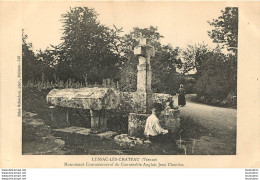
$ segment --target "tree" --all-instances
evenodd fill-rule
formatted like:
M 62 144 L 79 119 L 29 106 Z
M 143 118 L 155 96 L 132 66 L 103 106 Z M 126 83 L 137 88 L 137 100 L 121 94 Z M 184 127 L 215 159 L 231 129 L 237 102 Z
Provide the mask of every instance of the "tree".
M 97 19 L 98 14 L 94 10 L 87 7 L 79 7 L 75 8 L 71 8 L 70 11 L 62 15 L 62 19 L 64 30 L 63 36 L 62 38 L 63 42 L 61 46 L 62 51 L 64 59 L 61 60 L 70 67 L 71 71 L 70 77 L 76 80 L 83 81 L 86 74 L 88 75 L 88 80 L 92 82 L 102 82 L 103 79 L 108 78 L 115 78 L 119 69 L 120 64 L 121 60 L 117 47 L 116 39 L 118 39 L 116 29 L 114 31 L 107 27 L 101 24 Z
M 212 50 L 206 44 L 202 43 L 203 44 L 187 45 L 187 47 L 184 51 L 183 49 L 181 54 L 182 58 L 182 63 L 181 70 L 183 74 L 187 73 L 192 70 L 195 70 L 196 72 L 196 76 L 199 76 L 204 67 L 203 66 L 209 57 L 210 53 Z
M 216 98 L 220 99 L 220 98 L 224 99 L 229 91 L 227 88 L 228 79 L 226 65 L 226 61 L 225 63 L 226 56 L 218 51 L 213 51 L 208 54 L 209 55 L 207 59 L 204 63 L 204 67 L 201 72 L 201 74 L 198 79 L 196 83 L 197 94 L 200 96 L 205 96 L 208 98 Z
M 154 59 L 153 57 L 151 61 L 152 71 L 152 86 L 153 92 L 162 93 L 167 93 L 172 94 L 177 90 L 179 85 L 175 80 L 177 74 L 176 72 L 176 68 L 177 66 L 180 61 L 179 56 L 178 56 L 180 52 L 179 48 L 177 48 L 173 49 L 170 45 L 165 45 L 167 46 L 161 45 L 163 46 L 158 47 Z
M 47 48 L 47 49 L 43 51 L 41 50 L 37 53 L 36 57 L 40 65 L 40 69 L 41 74 L 44 74 L 45 79 L 51 81 L 55 81 L 55 80 L 54 76 L 58 75 L 62 80 L 68 80 L 63 78 L 63 75 L 67 73 L 60 73 L 57 69 L 61 63 L 63 61 L 59 60 L 61 59 L 60 54 L 62 54 L 59 49 L 58 46 L 52 46 L 51 44 L 51 48 Z
M 223 54 L 220 49 L 215 49 L 208 53 L 208 58 L 204 63 L 203 68 L 200 75 L 196 81 L 196 85 L 195 85 L 197 96 L 202 100 L 200 101 L 207 104 L 220 105 L 234 105 L 235 101 L 231 98 L 236 95 L 237 84 L 237 80 L 236 71 L 237 73 L 236 59 L 234 55 L 228 54 Z
M 221 11 L 222 15 L 216 19 L 214 19 L 210 22 L 211 21 L 207 22 L 212 26 L 214 27 L 214 29 L 210 31 L 208 31 L 208 35 L 213 39 L 213 42 L 220 43 L 227 47 L 228 50 L 234 52 L 235 54 L 237 53 L 238 33 L 238 8 L 236 7 L 226 7 L 225 10 L 223 10 Z
M 22 31 L 22 72 L 23 82 L 32 81 L 37 80 L 35 79 L 40 78 L 41 75 L 38 70 L 39 66 L 39 64 L 36 60 L 35 54 L 34 53 L 32 49 L 32 44 L 27 42 L 28 37 L 25 33 L 23 29 Z

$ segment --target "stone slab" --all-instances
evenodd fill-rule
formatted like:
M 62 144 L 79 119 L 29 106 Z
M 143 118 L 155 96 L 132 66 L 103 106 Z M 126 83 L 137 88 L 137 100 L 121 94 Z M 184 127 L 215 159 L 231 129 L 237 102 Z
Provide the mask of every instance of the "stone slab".
M 117 133 L 113 131 L 107 131 L 102 133 L 96 134 L 92 134 L 92 136 L 94 136 L 101 140 L 110 139 L 112 139 L 115 135 L 116 137 Z
M 132 138 L 130 137 L 126 134 L 121 134 L 114 137 L 114 139 L 115 143 L 122 147 L 128 148 L 131 147 L 135 147 L 136 145 L 140 145 L 144 144 L 144 141 L 142 139 L 138 138 Z
M 60 136 L 61 138 L 71 136 L 78 136 L 84 138 L 89 138 L 101 140 L 105 140 L 112 139 L 115 135 L 116 137 L 117 133 L 113 131 L 108 131 L 100 133 L 94 134 L 95 133 L 91 133 L 91 129 L 89 128 L 78 127 L 72 126 L 73 127 L 69 127 L 60 129 L 54 129 L 54 135 L 56 136 Z
M 82 127 L 70 126 L 72 127 L 63 128 L 59 129 L 55 129 L 52 131 L 57 132 L 58 132 L 71 133 L 69 134 L 76 133 L 77 131 L 81 131 L 87 129 Z

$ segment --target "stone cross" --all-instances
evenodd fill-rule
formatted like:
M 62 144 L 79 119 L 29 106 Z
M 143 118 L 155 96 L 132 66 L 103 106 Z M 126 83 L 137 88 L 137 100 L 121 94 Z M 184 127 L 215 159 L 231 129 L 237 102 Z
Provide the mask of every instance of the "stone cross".
M 138 69 L 137 76 L 137 92 L 135 93 L 135 97 L 133 98 L 135 105 L 135 112 L 142 113 L 150 113 L 152 103 L 152 91 L 151 87 L 152 73 L 150 61 L 151 57 L 153 57 L 155 53 L 154 48 L 150 45 L 148 44 L 146 39 L 141 37 L 139 41 L 139 45 L 137 45 L 134 49 L 134 54 L 138 56 L 138 59 L 139 63 L 137 66 L 137 71 Z
M 154 48 L 150 45 L 148 44 L 146 39 L 141 37 L 141 38 L 139 41 L 139 45 L 134 48 L 134 54 L 138 56 L 139 63 L 137 67 L 138 72 L 137 75 L 137 91 L 141 92 L 150 93 L 152 92 L 151 87 L 151 80 L 152 74 L 150 61 L 151 57 L 153 57 L 155 53 Z

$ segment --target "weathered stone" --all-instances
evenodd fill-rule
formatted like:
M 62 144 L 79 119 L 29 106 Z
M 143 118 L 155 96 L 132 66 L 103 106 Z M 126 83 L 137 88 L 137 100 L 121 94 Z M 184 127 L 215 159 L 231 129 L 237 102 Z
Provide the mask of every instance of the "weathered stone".
M 159 103 L 163 105 L 163 107 L 165 107 L 167 102 L 173 99 L 173 96 L 169 95 L 171 94 L 153 93 L 133 92 L 122 92 L 116 91 L 118 97 L 119 95 L 120 99 L 120 104 L 116 110 L 119 112 L 123 112 L 134 113 L 132 112 L 139 113 L 151 113 L 151 107 L 153 103 Z
M 173 96 L 169 94 L 157 93 L 152 93 L 152 99 L 153 103 L 159 103 L 163 105 L 164 108 L 166 106 L 166 102 L 171 101 L 173 101 Z
M 70 126 L 72 127 L 63 128 L 59 129 L 55 129 L 53 130 L 54 134 L 54 135 L 59 136 L 63 136 L 64 134 L 69 135 L 67 134 L 72 134 L 77 132 L 81 132 L 82 133 L 81 131 L 87 129 L 82 127 Z
M 99 133 L 105 131 L 107 128 L 107 118 L 104 110 L 98 111 L 94 110 L 90 110 L 91 118 L 91 131 L 94 133 Z
M 143 138 L 144 136 L 144 132 L 146 121 L 146 120 L 149 116 L 151 114 L 144 114 L 130 113 L 128 119 L 128 134 L 130 137 L 134 137 Z
M 91 129 L 89 128 L 82 128 L 81 130 L 77 131 L 76 130 L 76 134 L 83 135 L 83 136 L 87 136 L 91 133 Z M 74 130 L 74 132 L 75 132 L 75 131 Z
M 118 106 L 119 102 L 119 97 L 117 97 L 115 93 L 112 89 L 108 88 L 100 88 L 94 87 L 96 88 L 89 88 L 67 89 L 53 89 L 47 96 L 47 102 L 53 105 L 62 107 L 73 108 L 91 109 L 93 110 L 110 109 L 114 109 Z
M 69 110 L 68 108 L 51 106 L 49 108 L 50 114 L 52 125 L 53 126 L 57 128 L 61 128 L 68 127 L 70 126 L 69 119 Z
M 102 133 L 96 134 L 95 138 L 96 137 L 101 140 L 105 140 L 112 139 L 115 135 L 116 137 L 117 133 L 113 131 L 107 131 Z
M 140 56 L 139 59 L 139 63 L 137 67 L 137 72 L 138 70 L 137 77 L 137 91 L 148 93 L 150 93 L 152 92 L 151 87 L 151 65 L 147 63 L 147 59 L 144 57 Z
M 57 129 L 53 130 L 55 136 L 66 137 L 70 136 L 81 137 L 84 139 L 88 138 L 92 138 L 101 140 L 105 140 L 112 139 L 117 133 L 113 131 L 108 131 L 101 133 L 96 133 L 98 134 L 92 133 L 92 132 L 90 128 L 76 127 L 72 126 L 74 127 L 69 127 L 61 129 Z
M 136 46 L 134 49 L 134 54 L 140 56 L 145 56 L 146 54 L 146 48 L 143 46 Z
M 131 147 L 135 147 L 137 145 L 142 145 L 144 143 L 142 139 L 138 138 L 131 138 L 127 136 L 129 135 L 125 134 L 120 134 L 122 135 L 118 135 L 114 137 L 114 141 L 117 142 L 115 143 L 123 147 L 127 148 Z
M 138 113 L 151 113 L 151 108 L 153 103 L 152 94 L 153 93 L 137 92 L 135 94 L 134 92 L 133 99 L 133 112 Z
M 150 93 L 152 92 L 151 85 L 152 76 L 151 67 L 150 58 L 155 55 L 155 51 L 153 47 L 147 44 L 145 39 L 144 43 L 146 44 L 142 44 L 134 48 L 134 54 L 138 56 L 139 63 L 137 67 L 137 91 L 139 92 Z
M 139 45 L 134 48 L 134 54 L 138 56 L 142 56 L 145 57 L 149 56 L 154 57 L 155 55 L 155 51 L 154 47 L 147 44 L 146 45 L 146 41 L 145 44 L 143 44 Z
M 22 126 L 23 124 L 22 132 L 23 146 L 22 148 L 23 154 L 63 154 L 62 148 L 64 147 L 65 143 L 63 140 L 55 138 L 52 134 L 51 131 L 50 127 L 46 125 L 45 124 L 44 120 L 40 119 L 35 116 L 38 115 L 33 113 L 27 112 L 23 112 L 23 121 Z
M 144 113 L 148 113 L 151 109 L 152 101 L 152 97 L 151 92 L 152 94 L 151 83 L 152 78 L 151 65 L 150 60 L 151 56 L 154 56 L 154 48 L 147 43 L 145 39 L 141 38 L 138 46 L 134 48 L 134 54 L 138 56 L 139 63 L 137 67 L 137 91 L 134 96 L 133 98 L 134 104 L 134 112 Z
M 47 96 L 47 101 L 51 104 L 57 107 L 51 106 L 50 111 L 51 109 L 51 117 L 53 124 L 57 127 L 61 127 L 62 123 L 66 123 L 62 127 L 66 127 L 70 125 L 69 119 L 70 115 L 69 114 L 69 108 L 80 109 L 85 109 L 89 110 L 90 117 L 91 121 L 91 129 L 93 133 L 98 133 L 106 131 L 107 127 L 107 119 L 105 110 L 111 110 L 117 108 L 120 101 L 120 98 L 116 92 L 111 89 L 107 88 L 81 88 L 77 89 L 61 89 L 59 90 L 55 89 L 50 92 Z M 55 109 L 59 109 L 58 111 Z M 61 122 L 57 121 L 61 120 Z
M 58 147 L 56 148 L 63 148 L 65 145 L 65 141 L 64 141 L 60 139 L 55 139 L 55 141 L 54 141 L 57 145 Z

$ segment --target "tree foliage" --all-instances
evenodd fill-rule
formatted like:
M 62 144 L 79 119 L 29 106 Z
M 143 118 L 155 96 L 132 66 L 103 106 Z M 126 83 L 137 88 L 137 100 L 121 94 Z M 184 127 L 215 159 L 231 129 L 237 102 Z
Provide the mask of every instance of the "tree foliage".
M 181 56 L 182 58 L 182 65 L 181 69 L 184 74 L 192 70 L 196 71 L 195 78 L 196 78 L 195 91 L 197 95 L 197 99 L 202 103 L 227 106 L 225 105 L 233 105 L 237 102 L 233 98 L 237 93 L 237 51 L 238 29 L 238 8 L 228 7 L 222 10 L 222 15 L 216 19 L 208 23 L 215 29 L 208 31 L 208 35 L 212 38 L 214 43 L 222 44 L 222 48 L 226 47 L 229 53 L 223 53 L 219 45 L 214 49 L 209 48 L 207 45 L 203 44 L 188 45 L 186 49 L 182 50 Z
M 204 103 L 219 105 L 227 105 L 222 103 L 228 100 L 229 95 L 236 96 L 237 90 L 237 67 L 236 58 L 230 55 L 226 55 L 217 50 L 213 50 L 210 54 L 207 61 L 206 61 L 203 69 L 201 75 L 196 82 L 196 92 L 198 96 L 204 98 Z M 232 98 L 229 103 L 233 105 Z
M 169 45 L 164 46 L 163 44 L 162 46 L 158 47 L 154 59 L 153 57 L 151 62 L 152 70 L 152 86 L 153 92 L 163 93 L 167 93 L 172 94 L 178 89 L 179 85 L 179 84 L 176 83 L 175 78 L 177 74 L 176 72 L 176 68 L 177 66 L 180 62 L 179 55 L 180 51 L 179 48 L 173 48 Z
M 25 82 L 29 81 L 33 81 L 41 76 L 39 69 L 40 67 L 39 63 L 36 59 L 35 55 L 32 49 L 32 44 L 27 42 L 28 37 L 25 33 L 23 29 L 22 31 L 22 71 L 23 81 Z
M 62 15 L 62 19 L 64 31 L 62 39 L 63 41 L 61 48 L 63 54 L 64 60 L 69 66 L 71 70 L 70 76 L 78 80 L 83 80 L 87 73 L 89 82 L 102 82 L 102 79 L 115 77 L 121 62 L 120 56 L 118 53 L 117 45 L 115 40 L 118 39 L 116 31 L 109 28 L 101 24 L 97 19 L 98 14 L 94 10 L 87 7 L 78 7 L 76 8 L 71 8 L 70 11 Z
M 181 70 L 183 74 L 187 73 L 190 71 L 194 70 L 197 74 L 196 76 L 198 76 L 200 75 L 202 70 L 205 68 L 204 65 L 208 58 L 211 50 L 206 44 L 202 43 L 197 43 L 199 44 L 191 45 L 187 45 L 187 48 L 183 50 L 182 50 L 181 54 L 183 62 L 182 60 L 182 63 Z
M 214 19 L 210 22 L 211 21 L 207 22 L 212 26 L 214 27 L 214 29 L 210 31 L 208 31 L 208 35 L 213 39 L 213 42 L 220 43 L 227 47 L 227 49 L 235 53 L 237 52 L 238 34 L 238 8 L 236 7 L 226 7 L 225 10 L 223 10 L 221 11 L 222 15 L 216 19 Z

